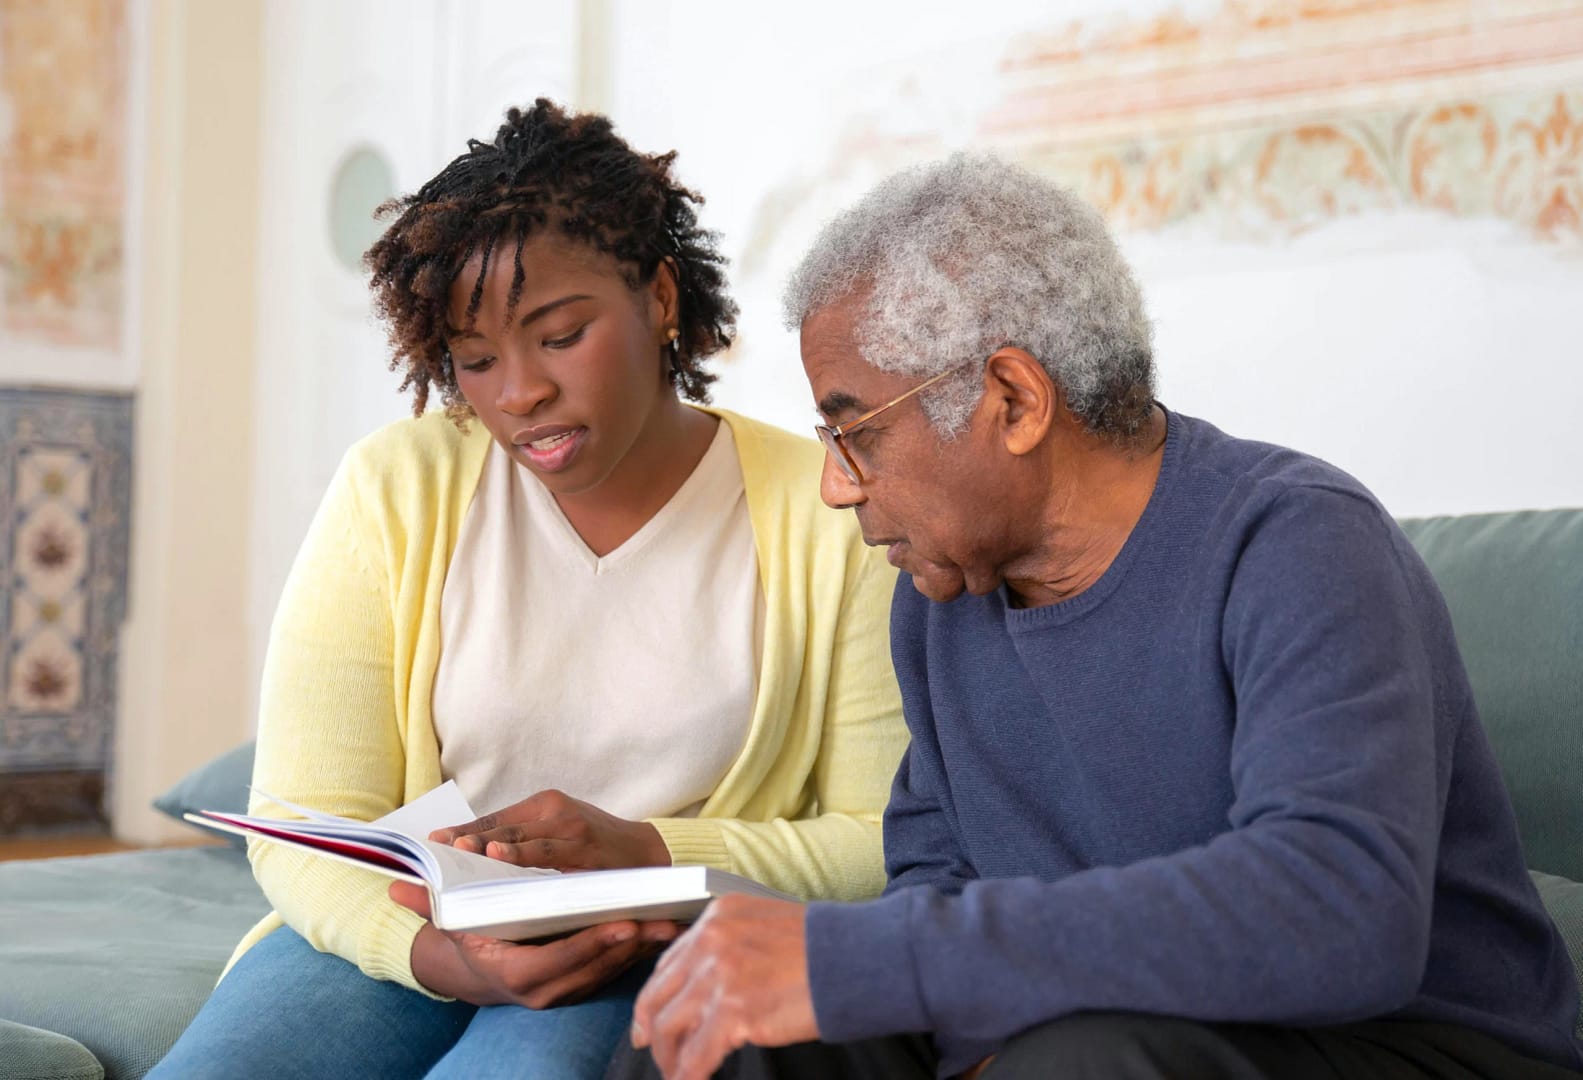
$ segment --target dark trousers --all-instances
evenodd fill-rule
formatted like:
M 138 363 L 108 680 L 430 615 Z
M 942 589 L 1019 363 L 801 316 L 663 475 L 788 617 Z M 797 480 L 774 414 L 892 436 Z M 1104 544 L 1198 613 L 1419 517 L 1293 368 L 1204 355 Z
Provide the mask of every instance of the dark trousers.
M 1430 1080 L 1575 1080 L 1581 1074 L 1526 1057 L 1489 1037 L 1458 1026 L 1414 1021 L 1372 1021 L 1334 1027 L 1299 1029 L 1240 1024 L 1210 1024 L 1138 1014 L 1088 1013 L 1053 1021 L 1012 1038 L 999 1052 L 979 1080 Z M 725 1080 L 934 1080 L 938 1060 L 927 1036 L 898 1036 L 845 1044 L 808 1043 L 772 1050 L 749 1047 L 731 1056 L 715 1077 Z M 656 1080 L 660 1074 L 648 1054 L 624 1046 L 613 1062 L 605 1080 Z

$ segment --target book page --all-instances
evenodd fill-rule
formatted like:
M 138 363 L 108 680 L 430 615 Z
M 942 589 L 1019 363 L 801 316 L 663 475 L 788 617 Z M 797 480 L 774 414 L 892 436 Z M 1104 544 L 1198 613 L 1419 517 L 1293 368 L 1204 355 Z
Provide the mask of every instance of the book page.
M 249 789 L 253 794 L 305 819 L 323 824 L 365 824 L 351 819 L 314 810 L 270 794 L 259 788 L 250 785 Z
M 454 781 L 450 780 L 426 793 L 417 799 L 378 819 L 371 824 L 396 831 L 419 840 L 427 840 L 429 833 L 437 829 L 473 822 L 478 817 Z
M 274 842 L 290 844 L 363 864 L 383 872 L 399 870 L 403 873 L 423 877 L 428 874 L 428 855 L 414 840 L 398 834 L 370 829 L 365 823 L 305 822 L 267 818 L 254 818 L 214 811 L 184 814 L 186 819 L 207 827 Z
M 399 876 L 417 875 L 431 886 L 431 897 L 454 888 L 486 882 L 517 882 L 561 875 L 556 870 L 518 866 L 427 839 L 432 830 L 475 820 L 477 816 L 452 780 L 372 823 L 314 811 L 254 788 L 255 793 L 290 813 L 301 814 L 303 821 L 226 814 L 210 811 L 188 816 L 192 821 L 233 831 L 244 830 L 263 839 L 301 846 Z
M 431 831 L 476 820 L 477 816 L 456 784 L 451 780 L 372 822 L 366 822 L 317 811 L 270 794 L 256 787 L 250 788 L 255 794 L 304 819 L 321 824 L 357 827 L 372 826 L 386 829 L 420 840 L 426 840 Z

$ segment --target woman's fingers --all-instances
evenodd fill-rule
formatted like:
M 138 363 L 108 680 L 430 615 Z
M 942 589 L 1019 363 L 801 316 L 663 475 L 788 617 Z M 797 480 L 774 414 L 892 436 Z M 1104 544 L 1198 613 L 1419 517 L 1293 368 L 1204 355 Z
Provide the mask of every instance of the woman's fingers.
M 428 891 L 425 887 L 404 881 L 396 880 L 391 882 L 388 888 L 388 894 L 392 900 L 404 907 L 411 909 L 425 918 L 432 918 Z
M 597 867 L 597 862 L 587 845 L 546 836 L 513 840 L 488 839 L 480 850 L 489 857 L 524 867 L 536 867 L 566 870 L 591 869 Z
M 430 835 L 430 839 L 459 846 L 458 842 L 466 838 L 492 832 L 506 826 L 556 816 L 577 801 L 556 790 L 542 791 L 494 812 L 483 815 L 473 821 L 435 830 Z M 481 846 L 473 850 L 482 850 Z
M 568 994 L 593 990 L 623 970 L 648 946 L 637 924 L 629 921 L 599 925 L 542 945 L 521 945 L 460 933 L 451 935 L 471 967 L 513 1001 L 532 1008 L 545 1008 L 566 999 Z
M 675 922 L 655 921 L 637 924 L 637 934 L 629 941 L 624 940 L 606 947 L 604 951 L 575 970 L 541 985 L 535 994 L 552 1005 L 560 1005 L 582 1000 L 622 974 L 638 961 L 657 954 L 671 943 L 680 934 L 680 927 Z
M 671 857 L 662 835 L 652 823 L 625 820 L 559 791 L 547 790 L 471 822 L 433 831 L 431 839 L 519 865 L 576 870 L 671 864 Z
M 652 948 L 639 937 L 635 937 L 607 947 L 578 968 L 540 984 L 531 995 L 532 1000 L 523 1002 L 531 1007 L 541 1008 L 572 1003 L 588 997 L 623 973 L 647 953 Z
M 440 843 L 455 844 L 464 837 L 495 828 L 499 820 L 499 814 L 487 814 L 473 821 L 431 831 L 428 838 Z

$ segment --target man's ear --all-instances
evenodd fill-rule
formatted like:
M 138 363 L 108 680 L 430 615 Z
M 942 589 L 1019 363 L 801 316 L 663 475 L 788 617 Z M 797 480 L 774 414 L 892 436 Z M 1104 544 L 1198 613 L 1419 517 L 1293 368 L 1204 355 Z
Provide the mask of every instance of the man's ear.
M 1052 380 L 1037 359 L 1021 348 L 1006 345 L 990 356 L 985 367 L 985 396 L 992 404 L 1000 435 L 1008 452 L 1018 456 L 1025 455 L 1044 442 L 1055 420 L 1059 396 Z

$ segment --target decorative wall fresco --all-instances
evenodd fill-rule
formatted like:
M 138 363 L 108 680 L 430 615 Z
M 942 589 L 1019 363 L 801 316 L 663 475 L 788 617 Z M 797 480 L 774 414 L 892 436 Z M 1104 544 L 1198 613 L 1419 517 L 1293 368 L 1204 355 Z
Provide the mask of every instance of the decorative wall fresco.
M 132 401 L 129 395 L 0 389 L 0 567 L 6 570 L 0 585 L 0 834 L 27 826 L 103 820 L 103 795 L 111 758 L 119 631 L 125 614 L 131 478 Z
M 1258 239 L 1295 233 L 1337 217 L 1370 210 L 1427 209 L 1462 216 L 1494 216 L 1517 222 L 1538 239 L 1572 245 L 1583 243 L 1583 91 L 1515 95 L 1405 109 L 1358 113 L 1339 119 L 1184 137 L 1145 137 L 1100 150 L 1053 148 L 1024 155 L 1028 161 L 1079 190 L 1121 227 L 1151 229 L 1198 218 L 1208 219 L 1231 239 Z
M 1156 228 L 1207 214 L 1226 233 L 1241 237 L 1285 236 L 1333 218 L 1368 210 L 1418 208 L 1466 216 L 1493 216 L 1516 222 L 1544 241 L 1583 246 L 1583 4 L 1550 0 L 1508 0 L 1499 5 L 1451 0 L 1238 0 L 1198 25 L 1170 15 L 1085 39 L 1081 26 L 1020 40 L 1002 65 L 1006 93 L 979 128 L 986 144 L 1003 147 L 1076 186 L 1124 228 Z
M 0 0 L 0 165 L 0 335 L 61 346 L 115 350 L 121 343 L 123 315 L 123 236 L 129 49 L 124 0 Z
M 970 119 L 968 143 L 1029 163 L 1083 193 L 1119 228 L 1149 230 L 1190 223 L 1231 241 L 1277 242 L 1334 219 L 1367 211 L 1409 209 L 1513 221 L 1538 241 L 1583 253 L 1583 2 L 1561 0 L 1226 0 L 1214 14 L 1193 21 L 1175 11 L 1144 22 L 1076 23 L 1020 35 L 1003 53 L 990 103 Z M 916 72 L 896 75 L 896 98 L 859 112 L 848 124 L 825 173 L 773 193 L 764 201 L 742 264 L 754 269 L 791 219 L 806 216 L 829 188 L 848 189 L 905 163 L 939 156 L 951 148 L 942 133 L 899 119 L 928 112 L 899 104 L 940 60 L 920 57 Z

